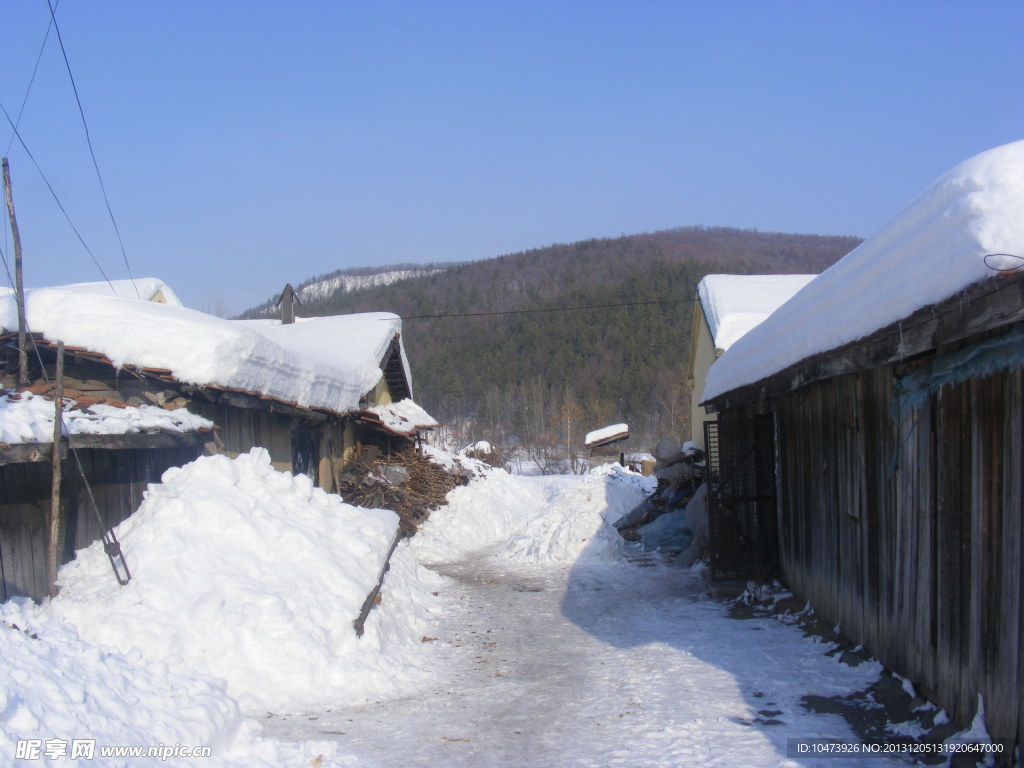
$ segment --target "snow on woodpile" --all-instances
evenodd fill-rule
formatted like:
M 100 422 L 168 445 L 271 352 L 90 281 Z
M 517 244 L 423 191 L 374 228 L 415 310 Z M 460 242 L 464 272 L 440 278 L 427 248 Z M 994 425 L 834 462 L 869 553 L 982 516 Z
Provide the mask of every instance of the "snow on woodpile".
M 307 476 L 274 471 L 265 449 L 255 449 L 234 459 L 213 455 L 165 472 L 161 484 L 151 485 L 139 510 L 116 529 L 134 578 L 123 588 L 115 581 L 100 541 L 82 550 L 59 573 L 60 594 L 41 609 L 45 615 L 68 618 L 87 642 L 166 664 L 175 674 L 197 674 L 225 679 L 228 693 L 245 707 L 283 711 L 360 702 L 404 689 L 421 674 L 422 638 L 434 600 L 429 591 L 436 578 L 414 563 L 406 545 L 399 546 L 391 560 L 381 604 L 369 614 L 363 637 L 357 638 L 352 623 L 376 583 L 397 530 L 398 517 L 393 511 L 356 508 L 314 486 Z
M 116 367 L 131 366 L 169 370 L 176 379 L 184 383 L 232 388 L 261 394 L 303 406 L 346 412 L 357 410 L 360 398 L 381 379 L 380 361 L 401 323 L 397 316 L 381 313 L 318 319 L 307 326 L 316 332 L 305 334 L 306 323 L 295 324 L 297 330 L 280 334 L 269 320 L 262 325 L 222 319 L 187 308 L 105 294 L 89 288 L 67 286 L 26 291 L 26 310 L 29 329 L 49 340 L 105 355 Z M 0 329 L 10 332 L 18 328 L 17 311 L 12 292 L 0 293 Z M 278 338 L 286 336 L 288 341 L 280 344 Z
M 816 275 L 738 275 L 715 274 L 705 276 L 698 285 L 698 293 L 716 350 L 726 350 L 737 340 L 759 324 L 812 280 Z
M 74 399 L 65 399 L 63 418 L 66 434 L 118 435 L 145 432 L 191 432 L 214 427 L 212 422 L 183 408 L 170 410 L 150 405 L 119 407 L 98 402 L 86 408 L 78 408 Z M 25 443 L 51 443 L 53 438 L 55 408 L 53 400 L 27 392 L 19 394 L 0 394 L 0 443 L 14 444 Z
M 627 424 L 621 423 L 607 426 L 597 430 L 592 431 L 586 434 L 584 439 L 585 447 L 589 448 L 605 444 L 616 440 L 629 438 L 629 429 Z
M 397 434 L 408 435 L 420 429 L 430 429 L 438 426 L 438 422 L 432 417 L 420 406 L 410 399 L 404 399 L 398 402 L 380 406 L 370 407 L 367 411 L 375 415 L 383 426 L 390 431 Z
M 996 274 L 984 258 L 991 254 L 1024 255 L 1024 140 L 986 151 L 957 165 L 927 188 L 877 234 L 812 281 L 761 324 L 737 341 L 710 369 L 704 395 L 705 401 L 765 378 L 815 354 L 835 349 L 897 322 L 921 308 L 949 298 L 965 288 Z

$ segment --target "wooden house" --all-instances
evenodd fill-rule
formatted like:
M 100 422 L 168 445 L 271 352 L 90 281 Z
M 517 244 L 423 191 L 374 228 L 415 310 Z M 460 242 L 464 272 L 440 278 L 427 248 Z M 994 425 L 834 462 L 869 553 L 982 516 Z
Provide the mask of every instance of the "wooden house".
M 276 469 L 305 473 L 328 492 L 336 489 L 339 476 L 365 444 L 387 451 L 408 443 L 437 423 L 412 401 L 411 379 L 402 345 L 400 319 L 387 313 L 316 318 L 283 325 L 275 321 L 228 321 L 181 307 L 170 290 L 142 291 L 150 299 L 159 294 L 164 304 L 89 285 L 27 291 L 30 390 L 49 393 L 62 346 L 66 397 L 88 403 L 112 403 L 128 409 L 145 405 L 186 410 L 211 422 L 213 428 L 179 433 L 149 430 L 117 435 L 69 435 L 59 452 L 68 456 L 62 470 L 60 563 L 135 511 L 149 482 L 157 482 L 167 468 L 184 464 L 204 453 L 240 454 L 258 446 L 268 449 Z M 51 503 L 51 442 L 0 445 L 0 567 L 5 598 L 18 593 L 40 598 L 51 588 L 42 564 L 49 556 L 42 534 Z M 14 297 L 0 294 L 0 384 L 9 391 L 18 388 Z
M 707 373 L 713 363 L 736 341 L 759 324 L 809 282 L 815 275 L 740 275 L 712 274 L 704 277 L 698 284 L 691 331 L 691 341 L 688 363 L 688 384 L 691 394 L 691 434 L 688 439 L 698 444 L 703 444 L 705 422 L 714 420 L 716 416 L 700 406 L 704 392 Z
M 709 371 L 705 404 L 719 419 L 708 427 L 713 575 L 723 578 L 777 577 L 852 641 L 861 644 L 890 669 L 908 678 L 963 726 L 982 708 L 991 737 L 1024 743 L 1024 270 L 1024 141 L 971 158 L 941 178 L 883 230 L 824 273 L 729 350 Z

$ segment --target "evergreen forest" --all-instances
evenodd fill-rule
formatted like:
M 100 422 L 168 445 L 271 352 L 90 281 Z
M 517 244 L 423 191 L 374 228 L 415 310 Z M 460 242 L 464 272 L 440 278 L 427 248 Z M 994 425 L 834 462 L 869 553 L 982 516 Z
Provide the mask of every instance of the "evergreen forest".
M 860 243 L 856 237 L 770 233 L 726 228 L 688 227 L 650 233 L 561 244 L 472 262 L 345 270 L 305 281 L 298 288 L 339 275 L 410 269 L 424 270 L 424 275 L 378 286 L 336 292 L 300 305 L 297 314 L 307 316 L 388 310 L 402 316 L 404 341 L 412 372 L 416 400 L 446 426 L 448 439 L 463 444 L 485 439 L 506 456 L 535 461 L 549 471 L 579 470 L 585 432 L 613 423 L 629 423 L 632 450 L 647 451 L 662 434 L 682 439 L 689 435 L 689 393 L 686 374 L 697 282 L 706 274 L 815 273 L 824 270 Z M 244 314 L 247 318 L 272 315 L 273 300 Z

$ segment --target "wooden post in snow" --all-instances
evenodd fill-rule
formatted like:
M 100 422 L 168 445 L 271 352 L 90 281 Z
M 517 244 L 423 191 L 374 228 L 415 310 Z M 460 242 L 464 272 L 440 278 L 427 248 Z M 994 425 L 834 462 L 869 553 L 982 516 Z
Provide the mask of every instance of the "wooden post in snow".
M 20 236 L 15 215 L 8 160 L 5 156 L 2 160 L 3 181 L 5 198 L 13 238 L 15 261 L 15 286 L 19 328 L 18 333 L 19 368 L 18 375 L 18 384 L 23 386 L 28 384 L 26 340 L 26 325 L 22 268 L 22 253 Z
M 61 465 L 61 451 L 63 427 L 64 356 L 64 343 L 58 341 L 56 369 L 56 388 L 54 393 L 55 411 L 52 452 L 52 461 L 51 504 L 49 520 L 49 533 L 47 545 L 47 567 L 50 597 L 56 596 L 57 590 L 56 582 L 59 555 L 58 550 L 60 539 Z

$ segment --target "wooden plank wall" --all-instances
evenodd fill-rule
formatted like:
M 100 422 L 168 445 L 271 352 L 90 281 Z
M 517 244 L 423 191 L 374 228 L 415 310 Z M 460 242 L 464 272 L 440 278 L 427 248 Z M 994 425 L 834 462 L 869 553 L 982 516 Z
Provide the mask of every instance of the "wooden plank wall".
M 940 388 L 921 409 L 896 414 L 893 405 L 893 371 L 888 368 L 848 375 L 802 389 L 774 400 L 779 444 L 780 500 L 780 568 L 784 582 L 829 622 L 839 624 L 844 635 L 868 648 L 885 665 L 916 683 L 959 722 L 967 723 L 975 714 L 979 694 L 984 698 L 987 724 L 993 736 L 1024 743 L 1024 568 L 1024 495 L 1021 490 L 1024 473 L 1024 374 L 1019 370 Z
M 75 552 L 101 537 L 104 531 L 130 516 L 138 507 L 148 484 L 157 482 L 168 467 L 186 464 L 198 456 L 201 446 L 179 448 L 136 450 L 79 450 L 80 457 L 103 521 L 102 526 L 92 506 L 73 457 L 69 455 L 63 464 L 62 549 L 59 564 L 71 561 Z M 0 465 L 0 485 L 4 495 L 0 503 L 0 598 L 8 599 L 16 595 L 42 600 L 48 593 L 46 558 L 47 517 L 49 512 L 51 482 L 49 462 Z M 131 553 L 126 550 L 125 556 L 131 567 Z

